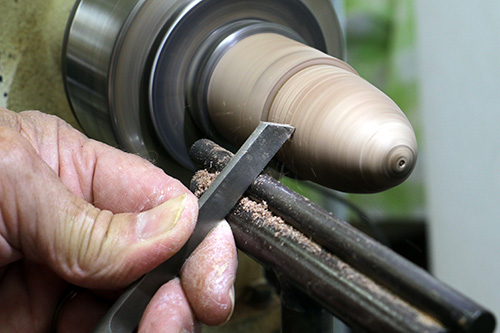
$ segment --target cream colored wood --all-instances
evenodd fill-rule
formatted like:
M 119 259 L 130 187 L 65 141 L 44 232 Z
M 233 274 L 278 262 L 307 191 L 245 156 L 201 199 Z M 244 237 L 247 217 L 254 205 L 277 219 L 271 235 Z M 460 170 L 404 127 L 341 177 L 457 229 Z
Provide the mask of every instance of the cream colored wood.
M 210 116 L 217 129 L 223 134 L 230 130 L 230 141 L 241 143 L 247 138 L 260 121 L 266 119 L 270 104 L 277 91 L 288 78 L 302 69 L 315 64 L 329 64 L 333 66 L 340 66 L 348 70 L 354 71 L 349 65 L 317 50 L 280 35 L 271 33 L 261 33 L 243 39 L 230 49 L 221 59 L 215 69 L 210 82 L 207 100 Z
M 280 151 L 280 156 L 287 166 L 301 176 L 332 188 L 349 192 L 377 192 L 394 186 L 406 179 L 415 165 L 417 154 L 416 139 L 411 125 L 399 107 L 386 95 L 362 78 L 348 65 L 341 61 L 312 48 L 276 34 L 259 34 L 244 39 L 231 48 L 222 58 L 213 73 L 208 92 L 208 106 L 212 120 L 222 135 L 231 142 L 238 144 L 246 138 L 261 120 L 290 124 L 297 128 L 292 140 Z
M 416 158 L 416 140 L 410 123 L 394 102 L 372 85 L 358 76 L 335 66 L 316 65 L 304 69 L 288 80 L 281 88 L 277 94 L 269 112 L 268 121 L 291 124 L 297 128 L 292 140 L 281 153 L 282 160 L 304 177 L 334 188 L 351 192 L 371 192 L 386 189 L 402 182 L 413 168 Z

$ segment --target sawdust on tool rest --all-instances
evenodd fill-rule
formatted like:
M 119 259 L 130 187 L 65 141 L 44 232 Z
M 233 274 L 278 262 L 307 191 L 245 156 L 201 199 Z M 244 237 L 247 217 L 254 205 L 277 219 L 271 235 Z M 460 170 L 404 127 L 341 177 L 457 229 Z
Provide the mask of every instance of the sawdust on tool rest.
M 210 185 L 215 179 L 219 174 L 221 172 L 211 173 L 204 169 L 197 171 L 193 177 L 191 182 L 192 186 L 192 190 L 195 196 L 199 198 L 200 198 L 203 193 L 207 190 Z
M 300 244 L 303 248 L 312 253 L 317 254 L 322 252 L 321 246 L 316 243 L 302 233 L 285 222 L 281 217 L 276 215 L 269 210 L 266 202 L 258 202 L 246 197 L 242 197 L 235 208 L 234 212 L 237 214 L 240 210 L 250 214 L 255 223 L 260 227 L 269 229 L 273 231 L 276 238 L 283 237 L 288 238 Z M 195 173 L 192 181 L 194 194 L 199 197 L 205 192 L 219 173 L 211 173 L 206 170 L 200 170 Z
M 288 224 L 280 217 L 274 214 L 269 210 L 266 202 L 257 202 L 247 197 L 243 197 L 240 201 L 238 208 L 246 211 L 252 214 L 252 216 L 257 223 L 257 225 L 264 228 L 268 228 L 274 231 L 274 237 L 278 238 L 281 237 L 285 237 L 295 241 L 305 249 L 312 253 L 318 254 L 322 252 L 321 246 L 314 242 L 309 238 Z

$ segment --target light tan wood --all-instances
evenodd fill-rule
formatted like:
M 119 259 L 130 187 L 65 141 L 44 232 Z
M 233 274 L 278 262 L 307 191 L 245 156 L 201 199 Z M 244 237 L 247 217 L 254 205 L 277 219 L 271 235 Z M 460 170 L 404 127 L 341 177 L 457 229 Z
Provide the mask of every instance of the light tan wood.
M 312 48 L 276 34 L 258 34 L 240 41 L 226 53 L 216 67 L 209 86 L 208 105 L 211 118 L 221 134 L 229 141 L 238 144 L 244 141 L 261 120 L 290 124 L 297 128 L 292 140 L 280 151 L 280 157 L 290 169 L 303 177 L 332 188 L 348 192 L 377 192 L 394 186 L 406 179 L 415 165 L 417 154 L 416 138 L 409 122 L 397 105 L 386 95 L 362 78 L 348 65 L 341 61 Z
M 211 117 L 216 127 L 223 135 L 228 134 L 232 141 L 243 142 L 251 133 L 261 120 L 266 120 L 270 104 L 279 89 L 287 79 L 302 69 L 315 64 L 328 64 L 354 71 L 349 65 L 317 50 L 277 34 L 267 33 L 261 33 L 245 38 L 229 49 L 216 66 L 209 85 L 208 100 L 208 106 Z

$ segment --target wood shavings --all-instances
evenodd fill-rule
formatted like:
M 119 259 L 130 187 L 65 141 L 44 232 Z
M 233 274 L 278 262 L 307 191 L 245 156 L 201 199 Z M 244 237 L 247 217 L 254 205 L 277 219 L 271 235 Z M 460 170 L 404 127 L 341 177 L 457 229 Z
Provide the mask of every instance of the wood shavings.
M 195 196 L 199 198 L 209 187 L 210 185 L 215 179 L 219 174 L 220 172 L 211 173 L 206 170 L 200 170 L 196 172 L 191 181 L 191 189 L 195 195 Z
M 303 248 L 312 253 L 317 254 L 322 252 L 321 246 L 316 243 L 299 231 L 288 224 L 280 217 L 272 213 L 268 208 L 267 203 L 255 201 L 247 197 L 242 197 L 233 211 L 236 215 L 239 211 L 244 211 L 250 214 L 258 226 L 263 228 L 267 228 L 273 231 L 276 238 L 283 237 L 291 239 L 302 246 Z M 191 189 L 198 198 L 205 192 L 216 177 L 218 176 L 219 172 L 215 173 L 211 173 L 206 170 L 198 170 L 195 174 L 191 182 Z
M 318 254 L 322 251 L 321 246 L 314 242 L 299 231 L 288 224 L 280 217 L 273 214 L 268 208 L 266 203 L 254 201 L 247 197 L 242 197 L 238 206 L 235 210 L 237 214 L 239 209 L 240 209 L 252 214 L 253 219 L 256 221 L 258 226 L 264 228 L 268 228 L 274 231 L 274 237 L 285 237 L 293 240 L 312 253 Z

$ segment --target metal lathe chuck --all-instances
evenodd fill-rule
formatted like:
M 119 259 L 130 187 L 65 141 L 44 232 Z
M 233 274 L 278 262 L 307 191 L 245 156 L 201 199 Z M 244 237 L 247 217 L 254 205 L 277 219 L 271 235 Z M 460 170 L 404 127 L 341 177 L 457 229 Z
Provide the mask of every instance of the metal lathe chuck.
M 329 0 L 182 0 L 133 0 L 113 1 L 81 0 L 76 3 L 67 28 L 63 56 L 66 91 L 78 120 L 89 135 L 154 161 L 172 175 L 187 180 L 194 168 L 187 152 L 191 144 L 201 137 L 209 137 L 224 145 L 240 145 L 261 120 L 292 124 L 296 129 L 294 137 L 280 152 L 281 159 L 287 167 L 300 176 L 339 190 L 350 192 L 375 192 L 395 186 L 408 177 L 415 164 L 417 155 L 416 140 L 410 124 L 398 107 L 384 94 L 358 76 L 350 66 L 337 59 L 343 56 L 342 36 L 334 10 Z

